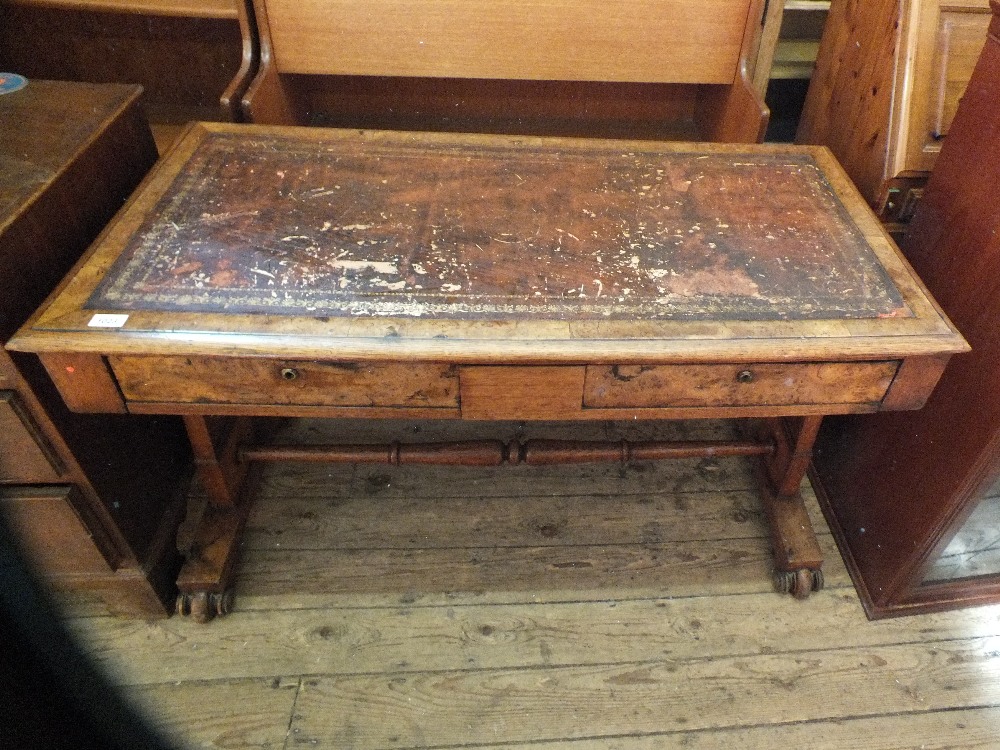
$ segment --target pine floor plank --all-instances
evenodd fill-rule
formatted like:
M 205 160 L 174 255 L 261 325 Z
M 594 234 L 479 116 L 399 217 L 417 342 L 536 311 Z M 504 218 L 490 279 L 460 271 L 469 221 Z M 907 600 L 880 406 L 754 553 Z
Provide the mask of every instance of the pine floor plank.
M 90 654 L 123 685 L 298 675 L 361 674 L 553 667 L 608 662 L 647 663 L 665 659 L 715 658 L 858 648 L 971 637 L 1000 631 L 1000 606 L 922 616 L 917 627 L 906 618 L 867 623 L 852 590 L 820 594 L 805 603 L 771 593 L 682 599 L 591 602 L 538 605 L 449 605 L 425 607 L 372 606 L 360 608 L 240 612 L 205 627 L 177 618 L 149 623 L 109 618 L 76 621 L 75 633 L 87 642 Z
M 236 612 L 205 626 L 177 618 L 149 623 L 90 614 L 66 620 L 88 653 L 184 747 L 344 749 L 502 747 L 526 750 L 610 750 L 782 748 L 882 750 L 994 748 L 1000 731 L 1000 605 L 868 623 L 808 483 L 802 489 L 825 556 L 826 589 L 801 602 L 772 592 L 768 540 L 749 460 L 717 459 L 610 465 L 468 469 L 425 467 L 286 465 L 268 467 L 254 503 L 236 580 Z M 343 435 L 357 442 L 408 439 L 571 437 L 578 439 L 697 439 L 733 436 L 731 423 L 538 425 L 449 423 L 373 424 L 292 420 L 281 431 L 295 441 L 331 442 Z
M 678 459 L 660 462 L 638 462 L 624 466 L 614 463 L 546 466 L 463 467 L 358 465 L 348 477 L 342 467 L 319 469 L 306 463 L 268 466 L 261 481 L 260 496 L 331 497 L 439 498 L 456 497 L 553 497 L 585 494 L 615 496 L 646 494 L 653 488 L 660 492 L 674 493 L 720 490 L 755 490 L 756 483 L 747 461 L 739 458 L 709 458 L 705 459 Z
M 607 737 L 595 740 L 565 741 L 517 744 L 517 750 L 662 750 L 679 747 L 689 750 L 771 750 L 775 748 L 824 750 L 995 750 L 1000 732 L 1000 707 L 987 707 L 982 709 L 952 710 L 900 714 L 889 717 L 825 720 L 791 724 L 745 727 L 697 732 L 673 732 L 642 737 Z
M 415 498 L 305 498 L 297 496 L 257 505 L 249 518 L 244 549 L 392 549 L 450 547 L 548 546 L 575 545 L 656 544 L 694 539 L 695 532 L 701 539 L 766 538 L 766 523 L 757 492 L 748 490 L 687 492 L 667 494 L 648 491 L 639 494 L 613 495 Z M 810 502 L 814 526 L 824 528 L 818 506 Z M 398 515 L 400 522 L 387 527 L 386 514 Z
M 237 608 L 257 607 L 256 600 L 266 597 L 274 607 L 325 606 L 331 596 L 357 593 L 393 595 L 400 604 L 454 600 L 469 593 L 478 595 L 481 602 L 539 602 L 591 599 L 721 595 L 752 592 L 773 592 L 771 556 L 766 539 L 734 540 L 679 542 L 668 545 L 523 547 L 423 550 L 306 550 L 289 554 L 277 550 L 248 553 L 240 566 L 241 576 L 236 583 Z M 830 534 L 819 538 L 826 560 L 824 570 L 830 589 L 851 584 Z
M 253 748 L 276 750 L 284 749 L 300 681 L 294 678 L 290 680 L 271 679 L 259 680 L 219 680 L 209 683 L 186 683 L 164 684 L 133 688 L 128 693 L 129 699 L 152 726 L 160 731 L 181 749 L 210 748 L 241 750 Z
M 956 641 L 781 655 L 667 661 L 648 665 L 611 665 L 512 670 L 484 670 L 305 678 L 298 698 L 292 725 L 297 743 L 340 748 L 422 748 L 484 745 L 725 728 L 937 710 L 972 705 L 1000 705 L 1000 637 Z

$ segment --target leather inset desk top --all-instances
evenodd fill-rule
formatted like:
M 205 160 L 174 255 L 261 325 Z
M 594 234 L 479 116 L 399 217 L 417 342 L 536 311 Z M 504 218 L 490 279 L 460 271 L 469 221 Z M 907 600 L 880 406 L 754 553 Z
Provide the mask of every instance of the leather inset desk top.
M 87 309 L 480 319 L 637 320 L 790 320 L 910 317 L 912 313 L 810 154 L 778 151 L 630 151 L 615 144 L 579 150 L 529 141 L 515 147 L 492 147 L 483 142 L 358 139 L 311 140 L 276 131 L 247 134 L 215 131 L 204 138 L 89 299 Z

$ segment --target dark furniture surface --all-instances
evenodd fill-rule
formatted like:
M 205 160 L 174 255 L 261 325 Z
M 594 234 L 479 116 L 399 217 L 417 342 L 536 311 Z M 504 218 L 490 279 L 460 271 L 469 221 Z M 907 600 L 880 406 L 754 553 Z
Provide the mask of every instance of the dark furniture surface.
M 231 120 L 239 118 L 239 102 L 257 66 L 256 30 L 248 0 L 6 0 L 0 4 L 0 70 L 21 74 L 29 78 L 99 83 L 127 83 L 141 85 L 145 91 L 142 103 L 160 151 L 164 151 L 186 123 L 192 120 Z
M 933 304 L 826 148 L 484 136 L 202 124 L 190 128 L 59 293 L 9 343 L 18 350 L 38 352 L 69 405 L 78 411 L 183 415 L 213 509 L 179 581 L 181 610 L 201 616 L 224 613 L 230 568 L 248 506 L 240 488 L 248 463 L 265 459 L 500 464 L 720 455 L 763 455 L 762 493 L 771 524 L 778 581 L 798 597 L 820 588 L 822 557 L 798 491 L 822 415 L 918 408 L 951 355 L 966 344 Z M 724 444 L 513 444 L 270 447 L 250 441 L 246 418 L 268 416 L 565 421 L 748 417 L 764 419 L 764 435 Z
M 179 519 L 177 479 L 185 473 L 185 450 L 170 419 L 135 420 L 70 414 L 35 357 L 0 351 L 0 503 L 29 556 L 49 582 L 62 588 L 96 592 L 117 612 L 161 616 L 173 595 L 172 575 L 178 562 L 172 536 Z M 30 81 L 26 88 L 0 97 L 0 251 L 0 341 L 6 341 L 55 287 L 132 192 L 156 159 L 156 148 L 138 104 L 140 91 L 136 86 Z
M 820 435 L 812 475 L 869 616 L 882 617 L 1000 601 L 1000 575 L 986 575 L 948 581 L 925 581 L 926 573 L 1000 475 L 1000 212 L 996 203 L 1000 181 L 1000 5 L 994 2 L 990 33 L 902 249 L 932 293 L 972 346 L 972 353 L 955 356 L 923 411 L 828 421 Z

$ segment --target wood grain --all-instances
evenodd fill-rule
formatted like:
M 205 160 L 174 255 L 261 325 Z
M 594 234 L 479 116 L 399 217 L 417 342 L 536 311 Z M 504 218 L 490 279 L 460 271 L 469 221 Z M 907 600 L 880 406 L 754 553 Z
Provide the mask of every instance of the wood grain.
M 495 420 L 524 419 L 522 406 L 528 398 L 537 404 L 533 418 L 544 420 L 560 419 L 577 415 L 581 410 L 585 368 L 565 366 L 507 367 L 473 366 L 460 369 L 461 397 L 463 417 L 470 419 Z
M 922 0 L 913 3 L 912 22 L 915 28 L 910 42 L 913 52 L 912 67 L 909 71 L 908 113 L 900 122 L 900 139 L 897 153 L 891 154 L 890 168 L 893 174 L 907 170 L 930 172 L 933 168 L 958 106 L 985 43 L 990 20 L 989 0 L 963 0 L 957 3 L 938 0 Z
M 12 4 L 71 10 L 152 15 L 205 18 L 237 18 L 237 0 L 12 0 Z
M 718 141 L 753 143 L 762 141 L 769 111 L 750 81 L 750 66 L 756 52 L 764 1 L 713 2 L 708 13 L 691 0 L 634 3 L 500 2 L 484 7 L 465 0 L 438 0 L 416 3 L 405 0 L 379 0 L 375 13 L 349 2 L 321 3 L 253 0 L 260 37 L 260 70 L 242 102 L 247 122 L 380 129 Z
M 768 724 L 826 718 L 822 707 L 834 701 L 848 715 L 861 717 L 887 711 L 920 712 L 949 707 L 957 700 L 990 704 L 1000 698 L 1000 658 L 995 637 L 925 645 L 902 645 L 846 651 L 816 650 L 807 655 L 791 654 L 699 660 L 667 660 L 651 663 L 576 666 L 543 669 L 458 671 L 306 678 L 292 725 L 299 739 L 333 747 L 351 744 L 373 747 L 450 745 L 504 736 L 506 742 L 642 734 L 672 726 L 687 732 L 748 724 Z
M 334 466 L 269 467 L 259 489 L 237 581 L 237 612 L 203 627 L 178 618 L 154 623 L 90 615 L 69 620 L 72 631 L 116 682 L 142 702 L 179 743 L 228 747 L 298 745 L 337 748 L 427 748 L 435 743 L 544 750 L 651 750 L 666 747 L 800 747 L 902 750 L 920 746 L 985 750 L 995 744 L 998 606 L 868 623 L 807 485 L 807 506 L 827 555 L 827 587 L 804 603 L 772 593 L 753 567 L 767 565 L 767 541 L 746 458 L 716 462 L 682 461 L 620 467 L 524 467 L 524 474 L 471 469 L 457 476 L 432 469 Z M 333 436 L 368 442 L 403 433 L 436 440 L 477 438 L 489 426 L 474 422 L 344 423 L 298 420 L 284 426 L 277 436 L 325 442 Z M 644 438 L 727 437 L 731 423 L 503 425 L 503 429 L 521 437 Z
M 383 606 L 380 597 L 354 599 L 349 605 L 301 610 L 253 610 L 200 628 L 180 619 L 156 623 L 88 618 L 73 622 L 73 633 L 84 640 L 100 665 L 113 671 L 120 685 L 153 685 L 172 680 L 188 682 L 253 679 L 292 674 L 310 676 L 391 672 L 403 675 L 416 672 L 563 667 L 610 659 L 623 663 L 647 663 L 665 660 L 705 660 L 741 655 L 749 659 L 774 652 L 808 653 L 821 643 L 825 650 L 863 649 L 894 645 L 909 635 L 913 625 L 898 619 L 876 626 L 868 625 L 850 589 L 840 588 L 809 603 L 815 611 L 802 618 L 800 604 L 788 598 L 776 603 L 769 593 L 717 597 L 711 618 L 704 618 L 705 604 L 700 597 L 582 602 L 556 602 L 490 605 L 459 601 L 438 605 Z M 991 628 L 995 619 L 991 610 L 979 609 L 963 614 L 938 614 L 924 619 L 925 638 L 948 636 L 957 628 Z M 134 656 L 134 665 L 123 664 L 122 653 Z
M 0 508 L 4 515 L 4 521 L 10 525 L 25 555 L 36 568 L 54 576 L 93 575 L 109 575 L 119 561 L 103 556 L 101 550 L 92 540 L 92 535 L 74 508 L 84 504 L 78 490 L 69 486 L 56 485 L 49 487 L 0 487 Z
M 868 201 L 887 218 L 897 216 L 908 196 L 891 194 L 898 184 L 922 185 L 934 164 L 976 60 L 983 47 L 989 22 L 989 0 L 882 0 L 861 3 L 833 0 L 800 121 L 796 142 L 829 145 Z
M 130 700 L 151 724 L 168 735 L 184 735 L 186 747 L 214 747 L 231 749 L 272 748 L 282 747 L 288 732 L 287 722 L 299 690 L 299 679 L 282 680 L 269 678 L 261 680 L 231 680 L 195 685 L 160 684 L 139 688 L 129 694 Z M 225 713 L 219 713 L 216 708 L 221 705 L 228 707 Z
M 177 357 L 113 357 L 109 360 L 125 398 L 135 401 L 171 401 L 202 404 L 213 403 L 278 404 L 379 407 L 386 406 L 429 408 L 458 406 L 458 374 L 452 366 L 431 364 L 370 364 L 263 359 Z
M 681 0 L 669 3 L 584 0 L 575 2 L 493 2 L 487 6 L 466 0 L 434 0 L 417 3 L 400 0 L 378 0 L 362 6 L 348 1 L 270 0 L 267 5 L 273 45 L 281 52 L 277 60 L 280 72 L 306 74 L 416 76 L 508 79 L 733 83 L 750 5 L 749 0 L 700 2 Z
M 858 3 L 847 0 L 832 0 L 816 64 L 799 122 L 796 142 L 828 145 L 842 163 L 865 198 L 872 203 L 877 200 L 884 180 L 891 176 L 887 162 L 893 146 L 893 133 L 888 125 L 893 104 L 901 96 L 902 86 L 896 79 L 895 51 L 900 48 L 900 36 L 907 27 L 900 24 L 901 0 L 874 0 Z
M 24 405 L 16 392 L 0 389 L 0 481 L 29 483 L 44 482 L 57 482 L 65 471 L 65 466 L 56 450 Z
M 886 391 L 897 369 L 897 362 L 878 363 L 775 364 L 769 363 L 739 363 L 731 365 L 689 365 L 613 367 L 588 367 L 584 398 L 584 406 L 611 408 L 632 407 L 804 404 L 816 403 L 826 397 L 841 403 L 879 402 Z
M 59 389 L 67 406 L 72 410 L 78 412 L 96 412 L 124 414 L 127 410 L 124 400 L 105 358 L 93 355 L 47 354 L 40 358 L 50 377 Z

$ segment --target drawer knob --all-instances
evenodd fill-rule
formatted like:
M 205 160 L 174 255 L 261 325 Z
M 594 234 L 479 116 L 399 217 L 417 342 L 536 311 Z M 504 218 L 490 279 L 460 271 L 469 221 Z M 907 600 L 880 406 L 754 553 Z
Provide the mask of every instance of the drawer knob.
M 282 378 L 289 381 L 297 379 L 299 377 L 299 373 L 297 369 L 293 368 L 283 368 L 280 372 Z
M 749 383 L 753 382 L 755 378 L 754 373 L 750 370 L 742 370 L 736 375 L 736 380 L 741 383 Z

